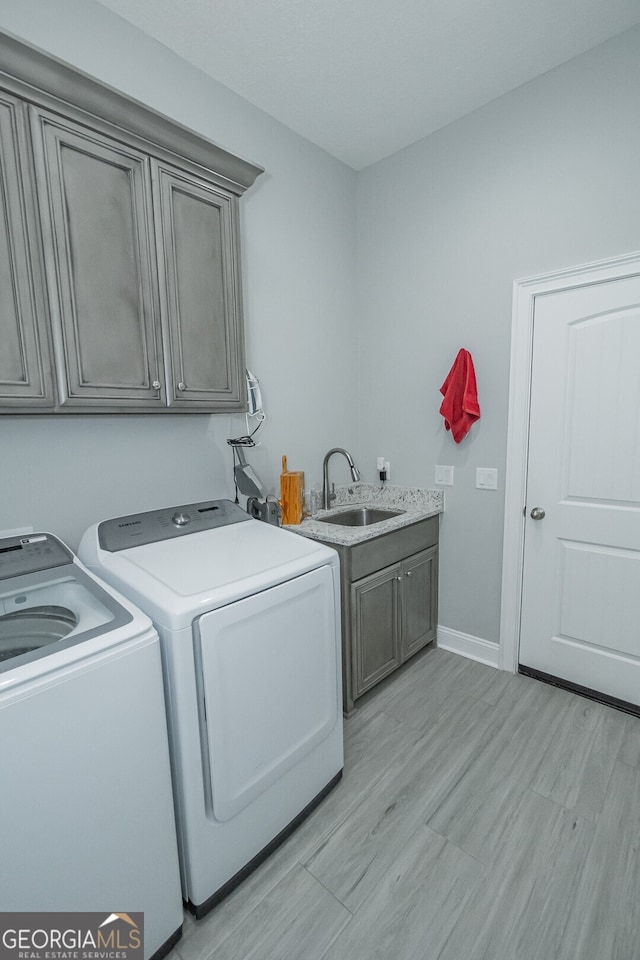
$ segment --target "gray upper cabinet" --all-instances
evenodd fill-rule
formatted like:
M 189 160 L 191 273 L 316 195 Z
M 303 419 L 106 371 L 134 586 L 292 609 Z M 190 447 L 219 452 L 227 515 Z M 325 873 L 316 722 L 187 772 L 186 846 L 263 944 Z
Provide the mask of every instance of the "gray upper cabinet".
M 0 413 L 226 412 L 244 409 L 244 343 L 240 276 L 239 199 L 262 169 L 236 157 L 206 139 L 27 46 L 0 34 L 0 273 L 2 305 L 0 316 Z
M 157 215 L 156 228 L 159 267 L 161 276 L 160 293 L 161 310 L 169 338 L 169 362 L 167 370 L 167 394 L 170 407 L 196 409 L 201 405 L 235 409 L 242 403 L 243 341 L 238 263 L 237 198 L 221 190 L 216 184 L 166 165 L 152 163 Z
M 40 236 L 34 212 L 24 105 L 10 95 L 0 93 L 0 404 L 10 413 L 27 402 L 31 410 L 52 408 L 54 403 L 44 287 L 40 253 Z
M 157 281 L 153 251 L 151 182 L 148 159 L 134 149 L 32 107 L 31 116 L 40 212 L 45 236 L 51 240 L 44 246 L 50 283 L 54 341 L 61 406 L 72 408 L 92 406 L 165 406 L 162 370 L 162 346 L 156 295 Z

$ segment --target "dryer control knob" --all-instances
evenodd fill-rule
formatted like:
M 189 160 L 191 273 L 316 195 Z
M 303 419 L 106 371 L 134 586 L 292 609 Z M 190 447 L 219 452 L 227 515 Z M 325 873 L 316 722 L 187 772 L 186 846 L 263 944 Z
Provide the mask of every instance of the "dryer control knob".
M 177 526 L 183 526 L 189 523 L 191 518 L 187 515 L 183 513 L 177 512 L 171 518 L 173 523 Z

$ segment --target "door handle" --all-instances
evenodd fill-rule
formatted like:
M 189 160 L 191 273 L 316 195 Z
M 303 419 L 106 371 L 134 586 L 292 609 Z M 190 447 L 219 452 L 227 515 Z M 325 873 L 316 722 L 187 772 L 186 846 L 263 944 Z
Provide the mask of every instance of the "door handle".
M 545 516 L 545 510 L 540 507 L 535 507 L 531 510 L 530 517 L 534 520 L 542 520 Z

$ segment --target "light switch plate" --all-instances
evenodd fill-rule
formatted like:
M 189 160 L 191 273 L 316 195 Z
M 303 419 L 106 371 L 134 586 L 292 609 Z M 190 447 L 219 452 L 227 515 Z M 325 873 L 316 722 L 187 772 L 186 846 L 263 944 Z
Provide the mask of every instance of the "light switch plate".
M 435 483 L 441 485 L 453 485 L 454 481 L 454 466 L 439 465 L 435 465 Z
M 476 468 L 476 489 L 497 490 L 498 472 L 496 468 Z

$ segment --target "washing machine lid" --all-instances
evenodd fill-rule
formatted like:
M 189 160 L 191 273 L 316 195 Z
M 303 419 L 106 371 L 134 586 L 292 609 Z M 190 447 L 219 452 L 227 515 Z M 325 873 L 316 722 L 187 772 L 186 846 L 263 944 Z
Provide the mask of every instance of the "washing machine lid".
M 84 535 L 79 549 L 80 557 L 139 606 L 158 624 L 176 629 L 189 625 L 196 616 L 293 578 L 325 564 L 338 565 L 337 553 L 327 546 L 251 518 L 236 508 L 229 512 L 232 521 L 189 533 L 185 530 L 166 539 L 112 550 L 105 549 L 102 544 L 107 542 L 102 530 L 104 524 Z M 181 509 L 191 512 L 200 505 L 189 505 Z M 135 524 L 136 520 L 128 517 L 127 522 Z M 175 511 L 167 510 L 162 513 L 170 515 Z M 124 529 L 140 530 L 137 526 Z
M 132 622 L 133 615 L 75 563 L 74 556 L 63 543 L 50 534 L 34 534 L 29 536 L 0 539 L 0 674 Z

